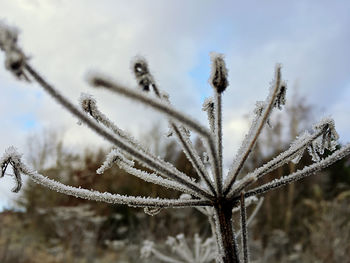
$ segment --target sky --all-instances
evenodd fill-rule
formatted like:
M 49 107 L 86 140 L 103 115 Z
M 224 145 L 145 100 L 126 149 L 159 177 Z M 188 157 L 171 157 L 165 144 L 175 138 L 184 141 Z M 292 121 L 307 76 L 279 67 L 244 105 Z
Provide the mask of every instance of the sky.
M 19 44 L 30 58 L 30 63 L 51 83 L 76 104 L 81 92 L 89 93 L 95 96 L 101 109 L 122 128 L 139 137 L 157 123 L 165 124 L 164 118 L 143 106 L 101 90 L 94 90 L 87 85 L 86 77 L 89 72 L 101 72 L 135 89 L 136 83 L 130 70 L 130 62 L 137 54 L 145 57 L 160 88 L 168 93 L 174 107 L 206 124 L 206 116 L 200 109 L 205 98 L 212 95 L 212 89 L 208 82 L 210 71 L 210 52 L 223 53 L 228 67 L 230 85 L 225 92 L 223 100 L 224 136 L 224 164 L 228 167 L 248 127 L 245 116 L 254 109 L 255 101 L 264 99 L 268 93 L 269 84 L 273 77 L 275 63 L 283 63 L 282 75 L 288 84 L 287 102 L 297 86 L 298 93 L 319 109 L 319 118 L 332 115 L 343 143 L 350 141 L 350 47 L 350 1 L 273 1 L 251 1 L 179 0 L 175 1 L 151 0 L 108 1 L 76 0 L 0 0 L 0 21 L 15 26 L 20 30 Z M 78 148 L 89 146 L 108 147 L 107 143 L 85 127 L 77 125 L 77 119 L 66 112 L 36 85 L 19 82 L 1 65 L 0 70 L 0 117 L 2 121 L 0 132 L 0 153 L 12 144 L 25 154 L 29 152 L 25 147 L 28 135 L 37 134 L 46 129 L 64 130 L 64 143 L 67 147 Z M 0 207 L 9 207 L 17 196 L 10 191 L 13 185 L 12 178 L 0 178 Z M 4 64 L 4 56 L 0 53 L 0 64 Z

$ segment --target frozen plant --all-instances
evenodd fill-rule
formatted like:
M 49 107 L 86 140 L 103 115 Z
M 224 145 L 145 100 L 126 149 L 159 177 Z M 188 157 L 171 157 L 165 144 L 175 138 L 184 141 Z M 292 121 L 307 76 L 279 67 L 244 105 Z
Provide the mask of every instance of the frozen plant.
M 160 251 L 155 243 L 148 240 L 144 241 L 141 251 L 141 258 L 147 258 L 152 257 L 166 263 L 209 263 L 216 259 L 217 255 L 217 244 L 215 234 L 215 228 L 213 230 L 214 236 L 208 238 L 204 240 L 201 239 L 198 234 L 194 235 L 193 241 L 189 245 L 184 234 L 180 234 L 175 237 L 168 237 L 166 244 L 170 249 L 170 253 Z M 264 199 L 261 197 L 254 210 L 247 221 L 246 225 L 248 226 L 252 221 L 261 207 Z M 209 207 L 204 208 L 202 207 L 197 207 L 198 210 L 209 217 L 210 213 L 212 217 L 213 209 Z M 246 207 L 258 201 L 257 197 L 250 197 L 246 199 Z M 236 238 L 240 237 L 242 233 L 241 230 L 236 232 Z M 241 210 L 235 207 L 231 213 L 239 212 Z M 215 227 L 213 223 L 211 227 Z M 186 196 L 182 197 L 186 199 Z
M 43 216 L 52 227 L 57 237 L 62 240 L 65 240 L 70 248 L 78 255 L 81 251 L 81 247 L 87 248 L 83 253 L 92 255 L 95 251 L 94 249 L 97 241 L 97 233 L 106 218 L 102 216 L 97 216 L 89 205 L 82 205 L 78 206 L 63 206 L 44 209 L 42 208 L 38 209 L 39 214 Z
M 209 263 L 215 260 L 217 253 L 216 248 L 215 241 L 212 237 L 205 240 L 201 239 L 198 234 L 195 234 L 193 241 L 193 248 L 188 244 L 185 238 L 184 234 L 180 234 L 175 237 L 168 237 L 166 244 L 170 249 L 172 253 L 176 255 L 176 258 L 172 255 L 166 255 L 165 253 L 158 250 L 153 242 L 148 240 L 144 241 L 143 247 L 141 249 L 141 258 L 147 258 L 151 256 L 151 255 L 162 262 L 171 263 Z
M 164 115 L 169 120 L 170 134 L 176 137 L 184 152 L 194 168 L 198 179 L 194 179 L 194 175 L 184 174 L 169 163 L 154 155 L 105 116 L 97 107 L 97 103 L 91 96 L 83 95 L 80 101 L 80 107 L 76 106 L 32 67 L 28 58 L 17 43 L 19 31 L 0 23 L 0 48 L 5 54 L 5 67 L 20 80 L 36 82 L 59 103 L 82 123 L 111 143 L 114 148 L 98 172 L 100 173 L 114 165 L 143 180 L 175 190 L 186 196 L 175 199 L 140 197 L 101 192 L 66 185 L 48 178 L 29 168 L 21 161 L 21 157 L 13 147 L 9 148 L 0 160 L 1 176 L 4 176 L 8 165 L 12 167 L 17 185 L 13 190 L 17 193 L 21 187 L 21 175 L 25 175 L 38 184 L 61 193 L 81 198 L 115 204 L 123 204 L 135 207 L 142 207 L 148 214 L 155 215 L 165 208 L 198 207 L 205 211 L 212 226 L 218 249 L 217 262 L 249 262 L 248 241 L 246 214 L 246 202 L 251 197 L 258 196 L 275 189 L 314 174 L 344 157 L 350 153 L 350 144 L 335 151 L 336 142 L 338 138 L 332 118 L 325 118 L 313 127 L 312 133 L 304 133 L 291 143 L 289 148 L 262 166 L 247 174 L 240 173 L 263 128 L 268 121 L 272 111 L 276 108 L 280 109 L 285 102 L 286 83 L 282 81 L 281 65 L 277 64 L 274 77 L 266 100 L 257 102 L 252 124 L 235 157 L 227 175 L 223 177 L 222 134 L 222 96 L 228 85 L 227 71 L 223 55 L 212 53 L 212 73 L 210 79 L 214 95 L 205 102 L 204 108 L 208 116 L 210 128 L 204 126 L 192 118 L 174 108 L 170 103 L 169 96 L 160 90 L 149 70 L 147 62 L 142 58 L 136 58 L 131 65 L 140 90 L 126 87 L 111 79 L 100 74 L 91 74 L 88 81 L 92 87 L 105 89 L 147 106 Z M 287 163 L 298 161 L 305 150 L 309 151 L 315 163 L 293 173 L 254 188 L 252 184 L 270 172 Z M 199 156 L 190 139 L 190 132 L 194 132 L 200 136 L 206 148 L 205 159 Z M 237 232 L 232 221 L 232 210 L 239 208 L 241 216 L 242 250 L 237 241 Z M 332 151 L 331 155 L 322 159 L 324 149 Z M 150 173 L 135 167 L 135 162 L 147 169 Z

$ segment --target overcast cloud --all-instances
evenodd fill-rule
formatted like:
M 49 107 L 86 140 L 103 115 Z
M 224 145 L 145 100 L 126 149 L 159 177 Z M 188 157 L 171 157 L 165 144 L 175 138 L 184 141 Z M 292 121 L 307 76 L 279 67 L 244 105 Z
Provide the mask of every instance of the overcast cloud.
M 103 91 L 95 91 L 88 87 L 84 79 L 88 71 L 95 70 L 107 74 L 134 88 L 135 82 L 130 71 L 130 60 L 136 55 L 143 55 L 149 62 L 151 69 L 161 88 L 169 93 L 175 106 L 205 123 L 206 119 L 200 108 L 204 98 L 211 95 L 211 89 L 207 81 L 210 68 L 209 51 L 225 53 L 230 75 L 230 86 L 225 94 L 224 100 L 225 164 L 229 163 L 247 126 L 243 116 L 253 109 L 255 101 L 264 99 L 272 76 L 275 62 L 283 63 L 283 75 L 289 86 L 289 96 L 294 92 L 290 89 L 297 84 L 300 94 L 307 97 L 309 102 L 322 110 L 325 115 L 333 115 L 343 142 L 350 141 L 350 127 L 349 123 L 350 109 L 350 54 L 349 50 L 350 36 L 350 3 L 343 1 L 213 1 L 206 0 L 149 1 L 27 0 L 2 0 L 0 4 L 1 18 L 4 22 L 17 26 L 21 31 L 20 44 L 31 59 L 31 63 L 53 84 L 72 100 L 77 101 L 81 92 L 87 92 L 95 95 L 101 108 L 121 127 L 133 133 L 136 137 L 162 119 L 159 115 L 155 114 L 141 106 Z M 77 120 L 67 113 L 37 86 L 18 82 L 1 66 L 0 71 L 0 115 L 1 119 L 0 144 L 1 153 L 8 145 L 16 145 L 25 153 L 24 143 L 27 135 L 49 127 L 65 127 L 65 144 L 82 146 L 87 141 L 95 145 L 105 143 L 90 131 L 76 124 Z M 12 181 L 0 179 L 0 199 L 5 205 L 12 196 L 10 192 Z M 4 55 L 0 54 L 0 64 Z

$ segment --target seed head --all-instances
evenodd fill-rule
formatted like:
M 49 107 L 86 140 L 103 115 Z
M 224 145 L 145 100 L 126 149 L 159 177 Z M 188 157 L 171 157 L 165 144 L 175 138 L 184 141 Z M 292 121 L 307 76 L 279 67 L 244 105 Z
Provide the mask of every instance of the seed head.
M 152 76 L 149 71 L 147 61 L 142 57 L 138 57 L 133 61 L 132 65 L 132 69 L 136 79 L 137 80 L 140 87 L 145 91 L 149 91 L 151 86 L 154 84 L 154 81 Z
M 211 76 L 209 80 L 210 84 L 212 85 L 214 89 L 216 89 L 218 93 L 222 93 L 226 88 L 229 84 L 227 79 L 228 73 L 225 63 L 223 54 L 213 53 L 211 55 L 212 65 L 212 69 Z

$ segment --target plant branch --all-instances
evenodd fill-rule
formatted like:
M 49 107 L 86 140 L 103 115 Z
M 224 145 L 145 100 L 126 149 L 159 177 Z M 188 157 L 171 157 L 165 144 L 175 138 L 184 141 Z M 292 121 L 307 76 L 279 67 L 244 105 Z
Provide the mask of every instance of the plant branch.
M 249 261 L 248 242 L 247 225 L 246 218 L 246 214 L 245 199 L 244 192 L 242 192 L 241 195 L 240 203 L 241 213 L 240 212 L 241 218 L 241 223 L 242 239 L 243 257 L 244 260 L 243 261 L 244 263 L 248 263 Z
M 172 130 L 175 134 L 179 141 L 186 156 L 196 171 L 197 175 L 206 183 L 209 189 L 213 195 L 216 195 L 215 190 L 212 184 L 208 174 L 205 168 L 203 163 L 198 154 L 194 148 L 192 143 L 189 137 L 184 130 L 185 128 L 176 124 L 170 117 L 169 120 L 169 124 Z M 157 98 L 158 98 L 164 102 L 170 104 L 168 97 L 162 95 L 152 75 L 149 70 L 147 61 L 143 57 L 138 57 L 133 64 L 133 70 L 135 77 L 143 91 L 149 92 L 151 86 Z
M 289 175 L 265 184 L 253 189 L 246 192 L 244 197 L 247 197 L 262 194 L 283 186 L 290 183 L 294 182 L 309 176 L 329 166 L 344 157 L 350 154 L 350 143 L 335 152 L 329 156 L 318 163 L 315 163 L 309 166 L 304 167 L 303 169 L 295 172 Z M 237 195 L 234 200 L 238 199 Z
M 90 83 L 95 87 L 103 87 L 111 91 L 125 96 L 129 98 L 140 102 L 147 106 L 151 107 L 161 113 L 167 116 L 168 118 L 173 119 L 181 123 L 200 134 L 205 140 L 207 144 L 209 151 L 209 156 L 212 161 L 215 173 L 213 174 L 220 174 L 219 163 L 217 157 L 216 148 L 210 130 L 209 130 L 191 118 L 178 111 L 172 107 L 168 104 L 166 104 L 160 100 L 156 100 L 144 94 L 134 90 L 129 89 L 109 80 L 102 76 L 95 75 L 90 78 Z
M 92 96 L 86 94 L 82 94 L 80 101 L 83 110 L 96 120 L 98 122 L 102 124 L 107 128 L 114 132 L 115 135 L 123 139 L 132 146 L 146 155 L 150 158 L 157 162 L 160 162 L 163 166 L 173 170 L 177 170 L 177 173 L 181 173 L 176 168 L 169 163 L 157 157 L 147 150 L 138 142 L 132 137 L 125 132 L 116 125 L 104 114 L 98 109 L 97 104 L 95 100 Z M 144 162 L 140 162 L 140 164 L 149 169 L 155 170 Z M 165 177 L 167 177 L 166 175 L 159 173 Z M 190 194 L 194 194 L 193 192 Z
M 224 195 L 227 195 L 241 170 L 243 166 L 254 146 L 273 108 L 276 104 L 276 99 L 279 95 L 281 87 L 281 66 L 277 64 L 276 68 L 274 85 L 269 96 L 267 97 L 265 106 L 262 110 L 261 114 L 257 116 L 257 119 L 253 122 L 249 131 L 247 135 L 243 141 L 242 145 L 236 157 L 230 170 L 224 185 Z
M 185 187 L 181 184 L 176 182 L 159 176 L 154 173 L 149 173 L 145 171 L 133 167 L 133 162 L 129 161 L 130 160 L 126 161 L 120 157 L 120 153 L 116 152 L 115 154 L 116 150 L 112 150 L 112 152 L 108 155 L 106 160 L 102 166 L 97 170 L 97 173 L 102 174 L 105 170 L 110 168 L 115 162 L 119 168 L 122 169 L 128 173 L 145 181 L 148 182 L 179 191 L 183 193 L 194 195 L 197 193 Z
M 180 174 L 174 169 L 169 169 L 169 167 L 164 167 L 161 163 L 142 153 L 138 151 L 131 146 L 127 143 L 117 138 L 98 125 L 95 121 L 93 121 L 75 106 L 68 100 L 59 93 L 54 87 L 48 84 L 27 62 L 24 67 L 33 78 L 55 99 L 61 104 L 70 112 L 77 117 L 86 124 L 93 130 L 104 138 L 117 146 L 122 150 L 130 154 L 139 161 L 146 163 L 153 169 L 161 174 L 163 174 L 172 179 L 184 185 L 184 187 L 188 188 L 196 192 L 196 196 L 203 197 L 207 199 L 212 199 L 212 195 L 211 195 L 194 182 L 190 181 L 187 177 Z
M 320 129 L 315 131 L 315 133 L 311 135 L 307 134 L 296 139 L 291 145 L 289 149 L 281 153 L 273 159 L 268 162 L 251 173 L 248 173 L 244 178 L 237 182 L 240 187 L 235 186 L 236 184 L 234 184 L 231 190 L 227 196 L 230 199 L 241 190 L 244 189 L 261 178 L 265 175 L 271 172 L 292 160 L 295 158 L 298 158 L 298 155 L 302 155 L 304 151 L 311 143 L 322 135 L 327 131 L 327 123 L 333 122 L 333 120 L 330 119 L 326 120 L 322 120 L 318 125 L 322 123 L 324 126 Z
M 52 190 L 68 195 L 90 200 L 116 204 L 124 204 L 129 206 L 138 207 L 156 207 L 160 208 L 181 207 L 204 206 L 210 205 L 210 202 L 206 200 L 190 199 L 192 200 L 170 199 L 150 198 L 129 196 L 116 194 L 106 193 L 108 192 L 103 193 L 96 191 L 89 190 L 76 187 L 68 186 L 37 173 L 26 173 L 34 182 Z
M 216 193 L 210 178 L 201 160 L 189 139 L 190 138 L 186 138 L 187 134 L 186 136 L 183 131 L 180 131 L 181 127 L 179 127 L 174 123 L 170 121 L 170 123 L 171 127 L 176 135 L 182 146 L 183 151 L 201 179 L 205 182 L 212 194 L 216 195 Z
M 217 157 L 219 169 L 218 173 L 216 174 L 215 175 L 216 186 L 219 198 L 221 195 L 222 197 L 222 171 L 223 169 L 222 164 L 223 160 L 222 151 L 222 93 L 217 92 L 217 90 L 215 90 L 215 102 L 214 107 L 215 111 L 215 134 L 217 153 Z
M 210 131 L 196 121 L 173 108 L 169 104 L 165 104 L 164 102 L 159 99 L 154 99 L 144 93 L 125 87 L 104 77 L 96 74 L 90 78 L 89 83 L 94 87 L 102 87 L 119 94 L 139 102 L 154 109 L 170 118 L 171 118 L 198 132 L 200 135 L 206 138 L 211 138 Z
M 249 217 L 246 224 L 247 224 L 247 228 L 251 223 L 253 219 L 254 219 L 261 207 L 263 203 L 264 199 L 262 196 L 259 201 L 251 215 Z M 238 230 L 236 235 L 237 239 L 242 233 L 242 230 Z M 246 203 L 247 205 L 247 202 Z

